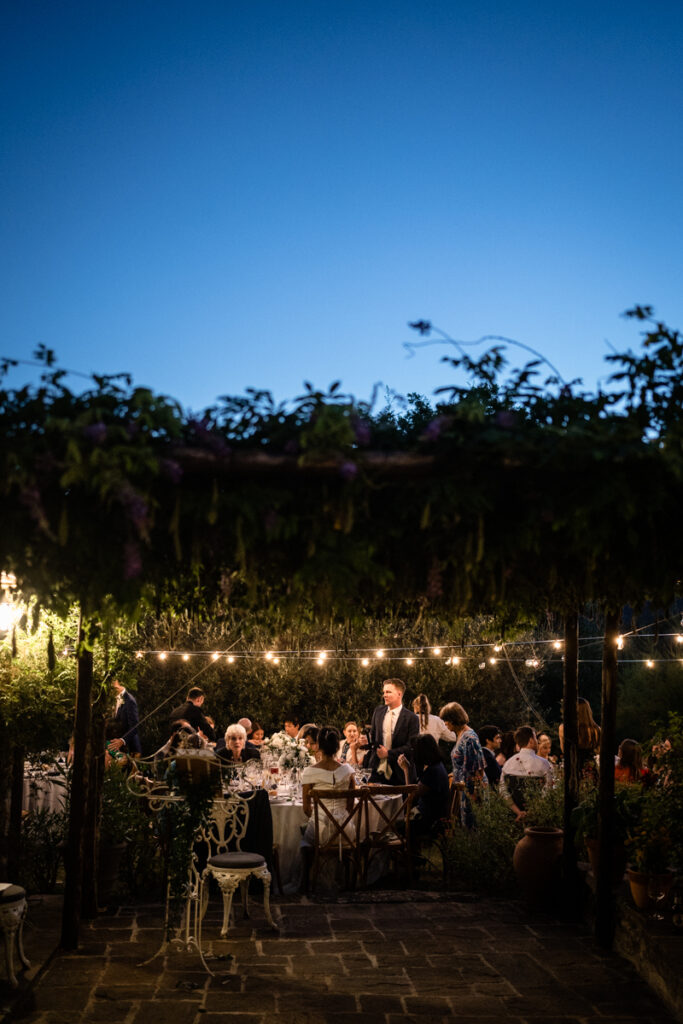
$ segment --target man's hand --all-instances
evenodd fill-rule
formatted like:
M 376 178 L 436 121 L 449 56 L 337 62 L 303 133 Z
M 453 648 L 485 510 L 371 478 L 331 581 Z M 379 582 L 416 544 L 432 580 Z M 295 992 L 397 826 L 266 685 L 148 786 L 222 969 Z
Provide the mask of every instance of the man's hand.
M 381 745 L 376 748 L 377 755 L 380 759 L 384 759 L 388 758 L 389 751 L 385 746 Z

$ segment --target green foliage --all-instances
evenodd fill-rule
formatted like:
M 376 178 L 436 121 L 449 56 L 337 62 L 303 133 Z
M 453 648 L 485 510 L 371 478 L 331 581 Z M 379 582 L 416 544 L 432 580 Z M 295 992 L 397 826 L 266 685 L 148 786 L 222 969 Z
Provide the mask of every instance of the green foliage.
M 524 826 L 564 828 L 564 778 L 560 771 L 555 779 L 555 783 L 551 788 L 541 787 L 537 789 L 532 789 L 528 792 L 526 817 L 524 821 Z
M 663 708 L 683 716 L 683 673 L 675 651 L 670 643 L 660 644 L 658 656 L 676 658 L 671 664 L 658 663 L 654 672 L 643 665 L 624 666 L 620 670 L 620 681 L 617 714 L 617 734 L 621 737 L 630 737 L 644 744 L 649 739 L 656 721 L 662 717 Z M 646 656 L 651 657 L 651 649 Z
M 66 811 L 56 812 L 43 809 L 30 812 L 22 821 L 20 855 L 18 863 L 19 875 L 16 882 L 23 886 L 28 893 L 52 893 L 56 889 L 59 868 L 63 853 L 63 845 L 66 841 L 68 820 Z
M 457 826 L 437 842 L 443 858 L 445 872 L 450 885 L 462 890 L 498 894 L 513 891 L 515 884 L 512 860 L 514 849 L 523 833 L 522 827 L 516 822 L 507 805 L 496 791 L 492 791 L 474 808 L 475 826 L 470 830 Z

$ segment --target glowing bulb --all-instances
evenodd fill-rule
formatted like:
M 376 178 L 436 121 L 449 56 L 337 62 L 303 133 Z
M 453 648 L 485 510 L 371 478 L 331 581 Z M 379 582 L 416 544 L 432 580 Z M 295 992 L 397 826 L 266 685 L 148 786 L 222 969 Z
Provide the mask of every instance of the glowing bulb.
M 167 656 L 167 652 L 160 652 L 158 656 L 160 661 L 162 661 L 166 660 Z
M 137 651 L 139 652 L 136 652 L 136 659 L 141 659 L 143 658 L 143 654 L 141 651 Z
M 455 666 L 459 665 L 460 661 L 460 658 L 456 656 L 453 656 L 451 660 L 451 664 Z
M 528 667 L 532 667 L 534 668 L 538 667 L 539 662 L 538 661 L 538 660 L 534 658 L 535 659 L 527 659 L 524 664 Z
M 436 656 L 440 656 L 441 652 L 441 650 L 439 647 L 435 647 L 434 649 L 433 647 L 433 654 Z
M 218 660 L 220 656 L 219 653 L 215 652 L 212 655 L 212 659 L 213 661 L 217 661 Z
M 490 665 L 495 665 L 497 661 L 497 659 L 493 657 L 492 657 L 488 659 Z
M 361 664 L 365 667 L 367 667 L 369 664 L 369 659 L 366 657 L 362 659 Z
M 676 637 L 676 643 L 681 644 L 683 644 L 683 634 L 677 634 Z
M 502 650 L 502 646 L 500 644 L 496 644 L 493 646 L 493 650 L 498 653 L 499 652 Z
M 409 657 L 405 659 L 405 664 L 408 665 L 412 665 L 414 660 L 414 659 Z
M 272 657 L 271 661 L 272 659 L 273 664 L 277 664 L 276 665 L 280 663 L 280 661 L 279 657 Z
M 380 649 L 379 649 L 375 652 L 377 658 L 383 658 L 384 656 L 384 650 Z
M 654 661 L 650 659 L 646 660 L 646 666 L 649 668 L 653 668 L 654 666 Z
M 320 666 L 324 665 L 325 661 L 325 659 L 321 656 L 319 656 L 316 660 L 317 664 Z
M 560 650 L 562 645 L 562 641 L 556 639 L 553 643 L 553 648 L 556 650 Z
M 271 661 L 269 660 L 273 660 L 273 653 L 269 650 L 265 655 L 265 659 Z
M 318 658 L 319 662 L 323 662 L 325 661 L 327 657 L 327 653 L 323 651 L 324 652 L 319 652 L 319 654 Z
M 227 657 L 227 661 L 229 664 L 233 664 L 235 660 L 234 656 L 231 655 Z
M 624 638 L 620 635 L 617 639 L 616 643 L 617 647 L 619 650 L 623 649 L 624 645 Z
M 183 653 L 182 660 L 184 661 L 188 661 L 189 659 L 189 654 L 185 653 L 184 655 Z

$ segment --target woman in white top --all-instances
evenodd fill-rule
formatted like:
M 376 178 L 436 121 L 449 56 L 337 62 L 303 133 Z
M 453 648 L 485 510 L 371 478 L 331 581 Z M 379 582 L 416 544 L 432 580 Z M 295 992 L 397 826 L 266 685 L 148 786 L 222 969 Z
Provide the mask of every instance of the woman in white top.
M 418 715 L 420 726 L 420 734 L 429 733 L 436 741 L 443 740 L 450 743 L 456 742 L 457 736 L 448 728 L 443 720 L 437 716 L 431 714 L 431 705 L 426 695 L 422 693 L 413 702 L 413 711 Z
M 312 790 L 316 787 L 344 791 L 349 791 L 355 787 L 354 769 L 349 763 L 340 764 L 335 757 L 340 744 L 340 734 L 335 728 L 324 727 L 319 730 L 317 744 L 322 758 L 315 764 L 305 768 L 302 774 L 302 793 L 303 809 L 309 820 L 302 841 L 313 846 L 315 839 L 315 825 L 313 814 Z M 334 808 L 330 808 L 335 818 L 342 820 L 346 817 L 348 799 L 342 795 Z M 326 838 L 323 832 L 321 839 Z

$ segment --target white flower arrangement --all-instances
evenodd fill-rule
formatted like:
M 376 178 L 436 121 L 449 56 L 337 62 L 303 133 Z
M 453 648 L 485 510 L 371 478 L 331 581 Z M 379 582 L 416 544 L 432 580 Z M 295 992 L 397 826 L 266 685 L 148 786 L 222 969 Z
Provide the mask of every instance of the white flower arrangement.
M 281 768 L 290 770 L 303 768 L 315 762 L 308 752 L 304 743 L 290 736 L 285 731 L 275 733 L 268 739 L 264 741 L 263 745 L 269 752 L 274 760 Z

